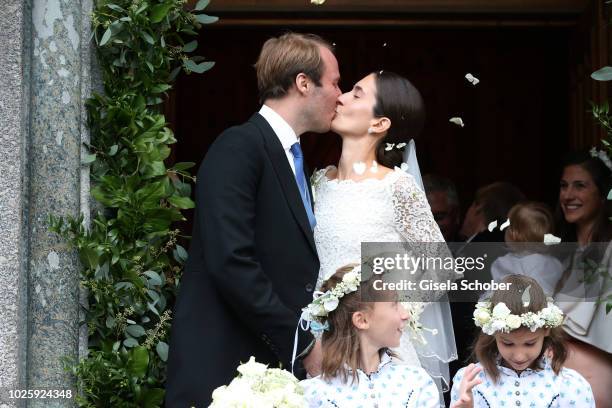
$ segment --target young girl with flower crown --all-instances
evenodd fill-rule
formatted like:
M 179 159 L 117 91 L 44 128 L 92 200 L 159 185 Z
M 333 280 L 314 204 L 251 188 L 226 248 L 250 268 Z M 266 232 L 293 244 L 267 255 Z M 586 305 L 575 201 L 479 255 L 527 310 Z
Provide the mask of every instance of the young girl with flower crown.
M 304 309 L 303 318 L 311 323 L 310 327 L 322 331 L 323 362 L 321 375 L 301 382 L 309 407 L 361 408 L 394 407 L 439 407 L 439 392 L 434 382 L 424 369 L 414 366 L 396 364 L 394 354 L 388 349 L 399 345 L 403 330 L 410 316 L 398 301 L 395 293 L 376 291 L 370 280 L 361 283 L 361 271 L 359 266 L 352 265 L 341 268 L 325 282 L 321 288 L 322 294 Z
M 563 367 L 567 352 L 561 328 L 563 317 L 561 310 L 553 304 L 551 299 L 546 297 L 542 289 L 534 279 L 521 275 L 510 275 L 503 281 L 510 284 L 510 289 L 495 291 L 489 301 L 479 302 L 474 313 L 475 324 L 482 329 L 474 344 L 474 353 L 478 361 L 458 371 L 453 380 L 451 395 L 451 408 L 530 407 L 557 407 L 588 408 L 595 407 L 592 391 L 587 381 L 576 371 Z

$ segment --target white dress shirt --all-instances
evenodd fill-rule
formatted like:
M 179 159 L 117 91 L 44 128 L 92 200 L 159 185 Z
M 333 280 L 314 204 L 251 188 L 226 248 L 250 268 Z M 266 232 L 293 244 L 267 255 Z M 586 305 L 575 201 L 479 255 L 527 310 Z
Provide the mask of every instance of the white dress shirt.
M 271 108 L 264 104 L 261 108 L 259 112 L 270 125 L 281 143 L 284 149 L 290 166 L 295 176 L 295 170 L 294 157 L 290 150 L 291 146 L 297 142 L 299 143 L 299 139 L 295 132 L 287 122 L 276 112 Z

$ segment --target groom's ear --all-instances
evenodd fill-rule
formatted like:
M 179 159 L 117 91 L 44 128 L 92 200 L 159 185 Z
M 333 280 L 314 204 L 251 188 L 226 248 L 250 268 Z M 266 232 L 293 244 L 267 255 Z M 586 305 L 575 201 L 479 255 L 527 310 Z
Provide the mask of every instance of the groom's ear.
M 374 118 L 371 126 L 369 127 L 373 129 L 373 133 L 383 133 L 387 131 L 391 126 L 391 121 L 389 118 L 385 117 L 380 117 L 382 118 Z
M 300 73 L 296 75 L 295 80 L 295 84 L 298 91 L 301 94 L 307 93 L 310 88 L 312 87 L 312 83 L 310 79 L 307 75 L 303 73 Z

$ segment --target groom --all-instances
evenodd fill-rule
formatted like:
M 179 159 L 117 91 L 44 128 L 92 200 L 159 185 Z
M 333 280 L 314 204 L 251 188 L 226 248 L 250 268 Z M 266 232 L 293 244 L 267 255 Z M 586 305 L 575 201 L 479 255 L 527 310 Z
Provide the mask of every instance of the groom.
M 174 313 L 168 367 L 166 407 L 208 407 L 213 389 L 231 381 L 239 364 L 254 355 L 258 362 L 290 369 L 296 327 L 301 309 L 311 301 L 319 267 L 313 236 L 314 220 L 311 192 L 298 137 L 306 132 L 326 133 L 335 114 L 336 101 L 340 93 L 338 64 L 329 44 L 317 36 L 289 33 L 265 42 L 255 66 L 262 108 L 245 123 L 224 131 L 211 146 L 198 172 L 196 190 L 196 209 L 192 241 Z M 304 367 L 312 373 L 320 363 L 320 348 L 315 346 L 311 334 L 300 330 L 298 335 L 297 354 L 302 356 Z

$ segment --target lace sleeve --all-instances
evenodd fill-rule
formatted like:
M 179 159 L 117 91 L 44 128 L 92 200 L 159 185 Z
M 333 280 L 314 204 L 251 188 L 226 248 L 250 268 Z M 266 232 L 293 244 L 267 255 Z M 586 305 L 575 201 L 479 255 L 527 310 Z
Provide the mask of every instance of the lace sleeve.
M 397 231 L 414 252 L 425 255 L 432 260 L 438 260 L 438 262 L 427 263 L 427 267 L 422 270 L 421 278 L 444 283 L 447 279 L 453 281 L 458 278 L 454 270 L 443 267 L 444 261 L 452 259 L 452 255 L 433 216 L 425 194 L 416 184 L 413 177 L 403 172 L 392 185 L 392 198 L 394 210 L 394 221 Z M 436 294 L 437 298 L 446 292 L 441 291 Z
M 403 174 L 392 184 L 392 197 L 394 209 L 396 227 L 399 232 L 407 242 L 445 242 L 438 226 L 434 219 L 429 205 L 424 192 L 416 185 L 413 177 L 407 174 Z

